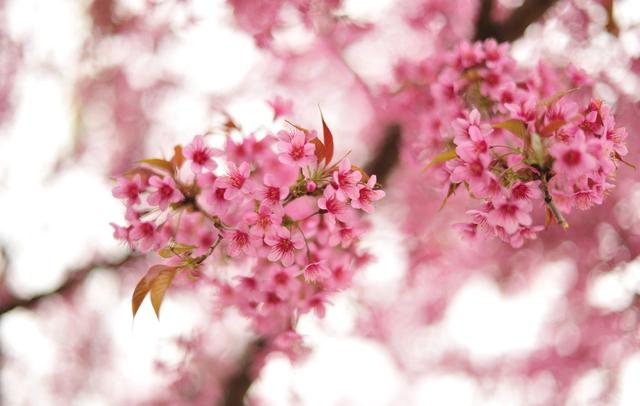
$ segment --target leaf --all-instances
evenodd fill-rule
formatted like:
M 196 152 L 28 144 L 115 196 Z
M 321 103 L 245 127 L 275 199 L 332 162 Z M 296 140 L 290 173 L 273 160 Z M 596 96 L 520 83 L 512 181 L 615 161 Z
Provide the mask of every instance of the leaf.
M 328 127 L 325 121 L 321 111 L 320 111 L 323 129 L 323 137 L 326 154 L 325 152 L 325 161 L 327 165 L 331 162 L 334 152 L 334 143 L 333 136 L 331 131 Z
M 425 172 L 434 166 L 441 163 L 448 161 L 457 157 L 457 155 L 455 151 L 455 149 L 449 149 L 437 155 L 430 161 L 428 165 L 423 168 L 422 172 Z
M 524 122 L 520 120 L 516 119 L 512 119 L 501 122 L 495 123 L 491 126 L 494 128 L 498 128 L 506 130 L 510 132 L 520 138 L 526 140 L 528 134 L 527 129 Z
M 176 255 L 179 255 L 188 252 L 192 251 L 197 247 L 190 245 L 178 243 L 171 243 L 171 244 L 161 249 L 158 253 L 161 257 L 166 258 L 170 258 Z
M 139 161 L 139 163 L 146 164 L 153 167 L 157 168 L 162 169 L 170 173 L 174 173 L 174 165 L 170 162 L 164 159 L 159 159 L 156 158 L 152 159 L 147 159 Z
M 462 183 L 450 183 L 448 191 L 446 196 L 440 206 L 438 210 L 442 210 L 445 206 L 449 198 L 453 195 L 454 195 L 457 189 L 460 185 Z
M 310 131 L 293 123 L 287 120 L 284 121 L 287 123 L 298 130 L 304 132 L 306 134 Z
M 364 169 L 356 165 L 352 164 L 351 167 L 351 169 L 357 171 L 361 173 L 362 177 L 361 181 L 367 183 L 370 177 L 367 173 L 366 173 Z
M 175 276 L 177 269 L 173 267 L 167 267 L 165 266 L 154 279 L 150 282 L 150 294 L 152 305 L 158 319 L 160 310 L 167 288 L 171 285 L 172 281 Z
M 151 284 L 153 280 L 160 272 L 168 267 L 164 265 L 154 265 L 149 268 L 147 272 L 144 276 L 138 283 L 135 288 L 132 297 L 132 309 L 134 318 L 142 302 L 151 288 Z
M 156 175 L 160 175 L 158 173 L 148 168 L 140 167 L 141 166 L 136 166 L 124 173 L 125 176 L 134 176 L 138 174 L 142 176 L 140 177 L 145 181 L 152 176 Z
M 146 274 L 138 283 L 135 288 L 131 299 L 133 316 L 134 318 L 140 306 L 150 289 L 149 279 Z
M 540 167 L 544 167 L 545 165 L 546 148 L 545 147 L 541 137 L 536 133 L 531 134 L 531 147 L 534 153 L 534 157 L 535 161 Z
M 228 112 L 224 111 L 222 111 L 222 113 L 225 117 L 226 119 L 223 125 L 223 130 L 226 135 L 230 135 L 231 131 L 236 130 L 241 131 L 241 129 L 239 125 L 234 121 L 232 117 Z
M 312 139 L 309 141 L 315 145 L 315 154 L 318 162 L 321 162 L 326 156 L 326 151 L 325 146 L 317 137 Z
M 579 89 L 577 88 L 572 88 L 567 90 L 558 92 L 551 96 L 545 99 L 541 100 L 538 104 L 538 106 L 542 106 L 547 107 L 551 105 L 563 97 Z
M 139 281 L 134 290 L 132 297 L 132 311 L 134 318 L 140 306 L 147 294 L 153 289 L 153 285 L 158 276 L 163 272 L 170 270 L 175 271 L 176 268 L 158 264 L 150 267 L 144 277 Z M 152 303 L 153 301 L 153 291 L 152 293 Z
M 559 129 L 567 123 L 565 120 L 553 120 L 543 128 L 541 129 L 540 134 L 541 136 L 546 137 L 550 136 L 553 132 Z
M 616 159 L 630 167 L 635 170 L 636 168 L 637 167 L 633 164 L 627 161 L 617 152 L 616 151 L 614 155 Z
M 170 162 L 174 167 L 175 168 L 181 168 L 185 161 L 185 159 L 181 145 L 176 145 L 174 148 L 174 154 L 170 161 Z

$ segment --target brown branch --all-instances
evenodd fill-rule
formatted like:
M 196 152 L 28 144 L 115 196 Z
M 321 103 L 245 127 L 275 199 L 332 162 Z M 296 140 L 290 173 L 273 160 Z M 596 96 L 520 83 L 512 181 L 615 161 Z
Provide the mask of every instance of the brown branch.
M 132 254 L 128 254 L 122 258 L 115 260 L 100 260 L 94 261 L 82 267 L 70 271 L 66 280 L 58 287 L 46 292 L 27 298 L 21 298 L 9 292 L 5 292 L 0 299 L 0 316 L 18 307 L 27 308 L 34 308 L 42 301 L 57 295 L 62 295 L 71 292 L 81 284 L 93 270 L 98 268 L 115 269 L 138 257 Z
M 528 26 L 543 16 L 546 11 L 559 0 L 525 0 L 523 4 L 512 12 L 510 16 L 503 22 L 496 22 L 492 20 L 490 15 L 492 6 L 492 0 L 482 0 L 478 19 L 476 25 L 476 32 L 474 36 L 474 40 L 483 40 L 489 38 L 495 38 L 498 42 L 513 41 L 521 37 Z
M 243 406 L 245 403 L 245 397 L 254 379 L 252 371 L 256 358 L 259 353 L 266 345 L 266 340 L 263 338 L 258 338 L 249 344 L 247 350 L 244 355 L 239 368 L 234 375 L 230 377 L 226 384 L 223 397 L 218 406 Z
M 375 174 L 379 183 L 384 184 L 388 176 L 399 160 L 399 155 L 402 129 L 398 123 L 390 123 L 385 129 L 382 141 L 372 160 L 366 164 L 364 169 L 367 174 L 373 175 Z

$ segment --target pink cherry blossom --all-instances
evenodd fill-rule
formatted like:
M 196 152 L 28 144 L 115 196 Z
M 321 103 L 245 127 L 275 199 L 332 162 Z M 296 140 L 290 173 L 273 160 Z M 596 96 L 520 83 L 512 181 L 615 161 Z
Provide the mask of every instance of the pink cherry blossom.
M 304 132 L 297 130 L 293 130 L 291 133 L 283 131 L 279 132 L 278 134 L 280 141 L 277 145 L 278 150 L 280 153 L 278 156 L 280 162 L 291 165 L 295 165 L 301 167 L 316 164 L 315 147 L 313 143 L 308 142 L 307 137 Z
M 347 158 L 344 158 L 340 163 L 338 170 L 333 173 L 333 180 L 332 185 L 335 190 L 335 194 L 337 199 L 344 202 L 348 199 L 358 199 L 358 190 L 357 185 L 363 176 L 359 171 L 353 170 L 351 164 Z
M 216 182 L 216 187 L 225 189 L 224 198 L 228 200 L 236 199 L 242 193 L 246 193 L 250 191 L 250 185 L 247 181 L 251 170 L 249 165 L 246 161 L 237 166 L 233 163 L 228 164 L 229 169 L 226 176 L 219 177 Z
M 372 213 L 375 210 L 372 203 L 383 198 L 385 195 L 384 191 L 375 189 L 377 179 L 375 175 L 372 175 L 369 179 L 365 185 L 359 184 L 358 187 L 358 198 L 351 200 L 351 206 L 356 209 L 361 209 L 368 213 Z
M 289 99 L 285 99 L 279 96 L 277 96 L 267 102 L 272 107 L 274 114 L 274 118 L 273 116 L 274 121 L 281 117 L 290 116 L 293 110 L 293 101 Z
M 122 199 L 126 199 L 126 205 L 131 206 L 140 202 L 140 194 L 145 190 L 145 186 L 140 175 L 136 174 L 130 179 L 123 177 L 118 177 L 117 179 L 118 185 L 112 189 L 112 195 L 117 198 Z
M 587 174 L 596 168 L 596 160 L 587 151 L 587 146 L 585 137 L 583 131 L 577 131 L 572 141 L 567 144 L 563 143 L 557 143 L 552 146 L 549 151 L 554 158 L 553 170 L 562 176 L 570 179 L 574 179 Z
M 308 264 L 305 268 L 302 273 L 306 282 L 314 283 L 323 281 L 331 276 L 331 272 L 326 265 L 326 261 L 319 261 Z
M 216 170 L 217 164 L 212 156 L 219 155 L 219 152 L 207 146 L 202 135 L 198 135 L 194 137 L 193 141 L 184 148 L 184 155 L 191 163 L 191 168 L 194 173 L 200 173 L 203 169 Z
M 185 197 L 177 187 L 173 178 L 169 176 L 165 176 L 162 180 L 159 176 L 153 176 L 149 179 L 149 183 L 155 190 L 147 196 L 147 202 L 151 205 L 160 207 L 161 210 L 165 210 L 171 204 L 181 201 Z
M 264 242 L 272 248 L 268 256 L 269 260 L 274 262 L 281 261 L 284 266 L 287 267 L 292 265 L 294 261 L 294 255 L 295 251 L 304 248 L 304 240 L 299 232 L 293 232 L 285 227 L 278 227 L 275 231 L 265 237 Z

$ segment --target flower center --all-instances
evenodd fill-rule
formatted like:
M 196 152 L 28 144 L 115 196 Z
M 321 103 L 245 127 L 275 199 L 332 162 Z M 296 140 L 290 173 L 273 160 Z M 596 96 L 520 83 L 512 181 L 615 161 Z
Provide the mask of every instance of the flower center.
M 295 160 L 299 160 L 303 158 L 304 156 L 304 147 L 301 145 L 293 145 L 290 153 L 291 157 Z
M 570 166 L 575 166 L 579 164 L 581 160 L 581 154 L 579 151 L 573 150 L 567 150 L 569 151 L 565 152 L 562 158 L 564 163 Z
M 207 162 L 209 158 L 208 154 L 203 150 L 198 150 L 193 153 L 193 159 L 191 160 L 197 164 L 201 165 Z

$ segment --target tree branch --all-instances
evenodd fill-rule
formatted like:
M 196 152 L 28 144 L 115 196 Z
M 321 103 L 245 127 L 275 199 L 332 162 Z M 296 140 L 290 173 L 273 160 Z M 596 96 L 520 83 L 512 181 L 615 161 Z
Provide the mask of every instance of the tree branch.
M 219 406 L 242 406 L 245 404 L 244 400 L 254 378 L 251 370 L 258 354 L 266 346 L 266 340 L 263 338 L 258 338 L 249 344 L 247 350 L 244 355 L 239 368 L 234 375 L 229 378 L 225 387 L 224 395 Z
M 476 32 L 473 40 L 483 40 L 489 38 L 495 38 L 498 42 L 513 41 L 521 37 L 528 26 L 540 18 L 549 8 L 555 4 L 558 0 L 525 0 L 523 4 L 512 12 L 510 16 L 504 21 L 500 23 L 492 20 L 490 15 L 492 6 L 492 0 L 482 0 L 478 19 L 476 25 Z
M 402 127 L 397 123 L 389 123 L 385 129 L 381 144 L 379 146 L 372 160 L 366 164 L 364 168 L 366 173 L 370 175 L 376 175 L 378 183 L 384 184 L 384 183 L 388 176 L 399 160 L 399 156 Z
M 75 269 L 68 272 L 68 278 L 58 287 L 46 292 L 27 298 L 21 298 L 9 292 L 5 292 L 0 299 L 0 316 L 18 307 L 28 308 L 32 308 L 36 306 L 42 301 L 57 295 L 62 295 L 72 291 L 80 285 L 94 269 L 100 268 L 115 269 L 129 262 L 138 257 L 132 254 L 128 254 L 120 259 L 112 260 L 96 260 L 80 268 Z

